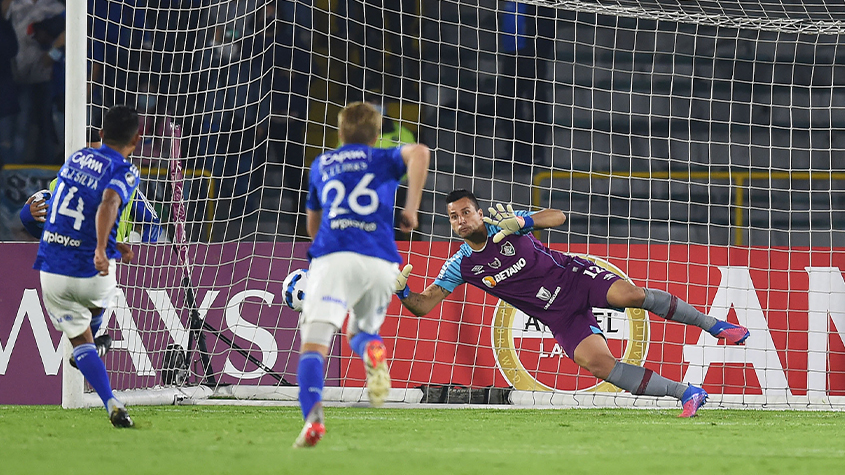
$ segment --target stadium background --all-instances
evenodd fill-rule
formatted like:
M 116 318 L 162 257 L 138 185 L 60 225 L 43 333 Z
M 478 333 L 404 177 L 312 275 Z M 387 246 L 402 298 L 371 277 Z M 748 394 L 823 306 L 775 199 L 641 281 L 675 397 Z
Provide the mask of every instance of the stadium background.
M 710 310 L 730 268 L 746 269 L 753 283 L 768 339 L 757 344 L 766 367 L 757 368 L 748 354 L 710 368 L 704 385 L 715 394 L 739 394 L 739 404 L 778 400 L 785 393 L 808 398 L 813 390 L 823 403 L 845 391 L 841 273 L 828 271 L 829 279 L 812 280 L 822 269 L 840 269 L 843 198 L 843 63 L 838 30 L 802 29 L 777 19 L 843 20 L 837 8 L 808 8 L 816 2 L 783 2 L 779 11 L 763 1 L 741 10 L 738 2 L 719 2 L 722 18 L 760 17 L 771 21 L 748 28 L 714 24 L 697 13 L 712 13 L 710 3 L 639 2 L 640 8 L 669 15 L 613 15 L 633 2 L 539 2 L 521 15 L 532 41 L 515 52 L 505 47 L 507 2 L 367 2 L 371 9 L 356 10 L 357 2 L 276 3 L 272 21 L 264 2 L 186 2 L 180 5 L 152 1 L 91 13 L 90 61 L 92 93 L 85 103 L 85 122 L 96 127 L 103 110 L 115 102 L 136 103 L 154 93 L 158 106 L 146 112 L 153 122 L 150 146 L 141 150 L 148 194 L 165 217 L 169 217 L 169 120 L 182 126 L 190 233 L 199 301 L 217 291 L 208 308 L 208 321 L 294 382 L 295 316 L 280 306 L 280 282 L 290 270 L 305 266 L 301 200 L 303 169 L 322 150 L 336 146 L 336 113 L 346 102 L 376 95 L 384 100 L 386 113 L 435 150 L 419 231 L 401 248 L 417 269 L 412 286 L 428 285 L 451 248 L 441 197 L 455 187 L 473 188 L 483 200 L 562 209 L 569 215 L 568 228 L 541 234 L 557 248 L 606 258 L 638 283 L 669 289 L 697 306 Z M 472 288 L 455 293 L 431 318 L 408 317 L 394 303 L 386 330 L 393 332 L 394 365 L 404 386 L 453 383 L 477 387 L 507 385 L 490 351 L 489 323 L 498 303 Z M 168 244 L 140 245 L 139 259 L 121 275 L 131 319 L 150 342 L 148 367 L 120 348 L 106 360 L 118 388 L 148 387 L 157 384 L 166 341 L 184 339 L 187 312 L 179 281 L 182 271 Z M 39 372 L 45 353 L 27 330 L 38 317 L 28 300 L 38 291 L 37 276 L 22 273 L 21 279 L 3 278 L 5 317 L 0 327 L 7 370 L 2 375 L 6 389 Z M 651 321 L 648 364 L 679 380 L 689 371 L 684 346 L 699 344 L 699 335 L 661 321 Z M 52 171 L 7 165 L 3 171 L 3 240 L 23 240 L 13 214 L 29 194 L 43 187 Z M 211 336 L 215 376 L 254 384 L 255 367 Z M 348 357 L 348 348 L 335 344 L 329 384 L 361 386 L 363 379 Z M 3 268 L 26 269 L 35 244 L 2 244 Z M 560 358 L 564 390 L 581 389 L 596 384 Z M 258 325 L 271 333 L 276 346 L 272 356 L 238 331 Z M 233 299 L 244 291 L 256 292 L 239 309 L 244 320 L 232 325 L 227 312 Z M 756 307 L 747 301 L 729 303 L 730 318 L 746 318 Z M 508 66 L 514 61 L 521 76 L 510 94 Z M 537 371 L 543 380 L 559 372 L 555 363 Z M 174 317 L 182 320 L 182 333 L 166 325 Z M 58 376 L 52 376 L 49 402 L 54 402 Z M 678 12 L 699 23 L 670 21 Z M 114 317 L 108 331 L 126 333 Z M 52 364 L 42 364 L 45 381 L 50 381 Z M 778 362 L 785 384 L 773 380 Z M 548 349 L 526 348 L 537 359 Z M 808 349 L 822 348 L 822 364 Z

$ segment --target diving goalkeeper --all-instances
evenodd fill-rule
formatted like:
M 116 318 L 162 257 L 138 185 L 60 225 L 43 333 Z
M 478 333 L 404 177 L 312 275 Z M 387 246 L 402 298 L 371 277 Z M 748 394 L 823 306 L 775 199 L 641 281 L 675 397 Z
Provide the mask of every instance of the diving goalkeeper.
M 693 417 L 709 396 L 703 389 L 668 379 L 649 369 L 619 361 L 613 357 L 591 308 L 642 308 L 669 320 L 694 325 L 731 344 L 743 344 L 750 334 L 746 328 L 705 315 L 684 301 L 664 291 L 638 287 L 585 259 L 549 249 L 529 233 L 534 230 L 561 226 L 566 220 L 563 212 L 553 209 L 530 213 L 502 207 L 490 208 L 491 216 L 485 216 L 472 192 L 465 190 L 453 190 L 446 198 L 448 215 L 453 231 L 466 242 L 446 261 L 434 283 L 420 293 L 411 292 L 406 284 L 412 268 L 407 264 L 397 279 L 397 293 L 403 305 L 417 316 L 424 316 L 460 285 L 469 283 L 505 301 L 548 326 L 557 341 L 569 357 L 596 377 L 636 395 L 673 396 L 682 402 L 683 410 L 679 417 Z M 541 293 L 541 287 L 551 290 Z

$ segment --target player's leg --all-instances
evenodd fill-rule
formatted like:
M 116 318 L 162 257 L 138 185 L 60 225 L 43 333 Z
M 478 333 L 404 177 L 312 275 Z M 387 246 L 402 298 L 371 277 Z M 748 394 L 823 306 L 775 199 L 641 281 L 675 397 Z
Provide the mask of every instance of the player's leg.
M 367 256 L 359 256 L 362 272 L 361 280 L 366 290 L 353 305 L 347 325 L 347 336 L 352 350 L 361 357 L 367 373 L 367 382 L 368 396 L 372 406 L 379 407 L 385 402 L 391 388 L 391 381 L 387 360 L 387 351 L 379 332 L 384 321 L 387 309 L 395 289 L 395 280 L 399 271 L 395 263 Z
M 297 382 L 299 386 L 299 401 L 305 423 L 301 432 L 294 443 L 294 447 L 308 447 L 316 445 L 325 433 L 324 417 L 322 405 L 322 394 L 324 386 L 325 363 L 332 337 L 337 330 L 335 325 L 325 322 L 302 323 L 300 330 L 302 342 L 300 348 L 300 355 L 297 372 Z
M 593 334 L 588 336 L 578 344 L 573 352 L 573 360 L 580 366 L 590 371 L 593 375 L 635 395 L 661 396 L 672 396 L 682 401 L 683 411 L 678 417 L 693 417 L 705 401 L 708 395 L 703 389 L 671 380 L 660 375 L 650 369 L 618 361 L 611 353 L 603 336 L 599 334 Z
M 97 337 L 95 337 L 93 341 L 97 351 L 98 356 L 101 358 L 107 354 L 111 347 L 113 341 L 111 336 L 107 334 L 104 334 Z M 102 320 L 105 309 L 103 308 L 90 308 L 89 310 L 92 316 L 90 327 L 92 335 L 96 335 L 102 324 Z M 71 366 L 78 369 L 75 358 L 72 354 L 68 362 Z
M 313 259 L 309 269 L 302 312 L 300 318 L 300 354 L 297 375 L 297 382 L 299 386 L 299 399 L 305 424 L 293 447 L 310 447 L 316 445 L 326 432 L 322 407 L 322 396 L 325 372 L 325 361 L 334 334 L 342 325 L 346 317 L 350 297 L 351 282 L 355 282 L 355 272 L 349 268 L 343 257 L 346 253 L 335 253 Z
M 90 327 L 93 335 L 95 334 L 94 341 L 99 357 L 105 356 L 111 348 L 112 340 L 111 336 L 106 333 L 100 336 L 96 336 L 102 324 L 103 316 L 105 312 L 105 308 L 94 308 L 89 309 L 92 315 L 92 319 Z
M 368 397 L 373 407 L 380 407 L 386 399 L 391 388 L 391 381 L 387 364 L 387 351 L 383 341 L 377 330 L 364 331 L 360 329 L 353 311 L 350 315 L 350 319 L 347 325 L 347 338 L 350 346 L 356 354 L 361 357 L 367 374 L 367 381 Z
M 97 276 L 89 278 L 76 278 L 41 272 L 41 282 L 45 306 L 55 327 L 67 335 L 73 347 L 73 356 L 80 371 L 88 382 L 97 393 L 109 413 L 110 421 L 117 427 L 133 427 L 134 423 L 129 417 L 125 407 L 113 394 L 105 367 L 97 352 L 91 328 L 92 313 L 89 309 L 105 307 L 110 303 L 116 288 L 115 269 L 113 264 L 109 276 Z
M 607 303 L 613 307 L 624 308 L 628 307 L 645 309 L 666 319 L 696 326 L 708 332 L 716 338 L 724 339 L 729 343 L 739 345 L 743 344 L 750 334 L 747 328 L 716 319 L 697 310 L 693 306 L 673 295 L 661 290 L 651 289 L 638 287 L 624 280 L 620 279 L 613 283 L 607 293 Z
M 73 348 L 73 355 L 77 367 L 91 386 L 97 393 L 109 413 L 110 420 L 115 427 L 124 428 L 135 426 L 124 405 L 114 396 L 104 364 L 97 352 L 90 326 L 80 336 L 69 338 Z

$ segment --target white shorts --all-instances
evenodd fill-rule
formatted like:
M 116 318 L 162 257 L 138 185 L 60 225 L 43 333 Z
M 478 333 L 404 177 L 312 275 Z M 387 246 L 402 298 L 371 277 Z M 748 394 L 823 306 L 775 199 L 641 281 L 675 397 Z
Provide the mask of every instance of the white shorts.
M 109 269 L 109 276 L 98 275 L 86 278 L 72 277 L 40 271 L 40 276 L 43 299 L 46 309 L 55 328 L 63 332 L 71 339 L 82 335 L 91 323 L 92 315 L 89 309 L 94 308 L 106 308 L 111 305 L 116 294 L 116 261 L 111 259 Z
M 395 291 L 395 283 L 399 270 L 396 263 L 351 252 L 337 252 L 313 259 L 309 269 L 300 323 L 328 322 L 340 329 L 348 313 L 350 317 L 348 324 L 347 333 L 353 334 L 362 331 L 369 333 L 377 333 L 385 319 L 386 311 Z

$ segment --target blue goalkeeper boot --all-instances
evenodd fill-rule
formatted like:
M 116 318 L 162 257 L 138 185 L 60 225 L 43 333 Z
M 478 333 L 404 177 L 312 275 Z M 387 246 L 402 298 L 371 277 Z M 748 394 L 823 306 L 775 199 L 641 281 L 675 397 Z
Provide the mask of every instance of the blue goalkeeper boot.
M 681 400 L 683 409 L 682 413 L 677 417 L 686 418 L 695 417 L 697 414 L 697 410 L 705 404 L 709 394 L 701 388 L 690 385 L 689 386 L 684 393 Z
M 735 325 L 726 321 L 718 321 L 708 332 L 717 339 L 725 339 L 727 343 L 735 345 L 743 345 L 750 335 L 750 331 L 746 328 L 740 325 Z

